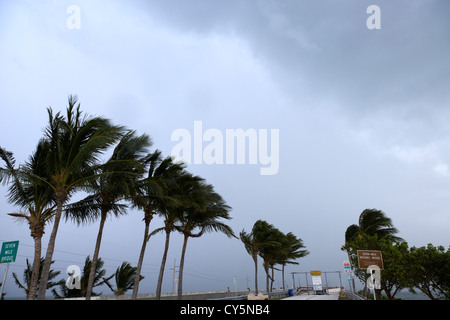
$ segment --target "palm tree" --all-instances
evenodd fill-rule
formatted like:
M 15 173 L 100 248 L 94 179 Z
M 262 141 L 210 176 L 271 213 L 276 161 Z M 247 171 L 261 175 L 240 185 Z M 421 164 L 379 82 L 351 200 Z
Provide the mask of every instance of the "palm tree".
M 136 299 L 139 287 L 139 278 L 141 271 L 147 243 L 150 236 L 149 231 L 150 224 L 154 216 L 164 208 L 171 199 L 167 194 L 167 188 L 174 182 L 172 178 L 172 169 L 177 170 L 170 158 L 162 159 L 161 152 L 157 150 L 141 160 L 143 164 L 147 167 L 146 176 L 136 182 L 132 194 L 129 199 L 132 203 L 133 207 L 143 211 L 145 224 L 143 241 L 141 247 L 137 266 L 135 282 L 133 288 L 132 299 Z
M 186 252 L 187 242 L 190 237 L 200 237 L 206 232 L 222 232 L 228 237 L 236 237 L 229 226 L 220 221 L 220 219 L 230 220 L 229 212 L 231 209 L 220 195 L 216 193 L 211 185 L 203 183 L 199 183 L 193 189 L 191 201 L 188 201 L 183 213 L 179 218 L 177 226 L 175 225 L 176 230 L 183 234 L 184 238 L 179 268 L 178 297 L 180 301 L 182 297 L 182 288 L 184 261 Z M 199 229 L 197 233 L 193 232 L 197 229 Z
M 109 160 L 100 168 L 101 175 L 96 179 L 90 182 L 88 189 L 91 193 L 90 195 L 76 203 L 67 207 L 67 216 L 79 223 L 95 219 L 100 216 L 100 224 L 91 266 L 91 272 L 89 277 L 86 295 L 86 300 L 90 299 L 93 286 L 94 276 L 97 260 L 99 254 L 103 230 L 108 215 L 112 214 L 116 217 L 126 213 L 126 205 L 121 203 L 130 193 L 136 176 L 140 175 L 143 171 L 143 166 L 139 161 L 147 151 L 147 148 L 151 145 L 150 138 L 146 135 L 136 136 L 134 131 L 130 131 L 122 137 Z
M 38 178 L 51 187 L 56 199 L 56 210 L 53 228 L 49 240 L 41 278 L 38 299 L 44 299 L 47 288 L 48 275 L 55 245 L 56 237 L 64 205 L 76 191 L 86 188 L 90 182 L 98 178 L 98 157 L 121 137 L 124 128 L 112 125 L 109 120 L 101 117 L 83 117 L 76 97 L 69 96 L 68 106 L 65 118 L 58 113 L 54 116 L 52 109 L 48 108 L 49 120 L 44 137 L 49 144 L 49 150 L 45 160 L 47 169 L 46 174 Z
M 4 160 L 6 167 L 0 169 L 0 182 L 4 178 L 3 182 L 12 180 L 9 191 L 8 197 L 10 202 L 21 207 L 25 211 L 8 214 L 20 220 L 25 220 L 28 224 L 34 243 L 34 251 L 33 268 L 28 289 L 27 299 L 31 300 L 35 299 L 39 275 L 41 259 L 41 241 L 44 231 L 46 223 L 53 217 L 55 206 L 55 201 L 54 194 L 50 188 L 39 180 L 33 178 L 33 175 L 41 175 L 45 170 L 45 155 L 48 150 L 48 144 L 42 139 L 38 145 L 36 150 L 25 165 L 20 168 L 15 168 L 15 160 L 11 152 L 5 150 L 0 147 L 0 158 Z
M 345 239 L 346 243 L 351 241 L 362 234 L 366 234 L 372 236 L 377 235 L 379 239 L 388 239 L 394 242 L 401 242 L 405 240 L 395 235 L 398 231 L 393 225 L 391 219 L 387 217 L 383 211 L 375 209 L 366 209 L 360 214 L 359 218 L 358 225 L 354 224 L 348 227 L 345 234 Z
M 310 253 L 306 249 L 305 251 L 302 239 L 296 237 L 293 233 L 289 232 L 283 237 L 281 244 L 280 256 L 279 254 L 278 262 L 282 265 L 282 277 L 283 291 L 285 288 L 285 283 L 284 276 L 285 264 L 300 264 L 294 260 L 299 258 L 304 257 Z
M 153 231 L 151 235 L 164 231 L 165 233 L 165 245 L 158 278 L 156 293 L 156 300 L 160 300 L 165 266 L 168 252 L 171 232 L 175 231 L 175 224 L 178 220 L 180 215 L 179 209 L 184 202 L 184 194 L 187 186 L 195 182 L 195 180 L 192 175 L 184 171 L 185 167 L 183 164 L 179 163 L 174 164 L 172 159 L 170 157 L 170 163 L 168 173 L 174 183 L 167 185 L 167 195 L 170 199 L 162 209 L 160 213 L 164 218 L 164 226 Z
M 35 298 L 30 299 L 30 294 L 32 282 L 32 276 L 34 271 L 30 264 L 28 259 L 26 259 L 26 268 L 23 273 L 23 278 L 24 284 L 22 284 L 18 278 L 17 274 L 13 272 L 13 277 L 15 281 L 19 288 L 24 289 L 25 292 L 29 300 L 33 300 Z M 50 270 L 49 277 L 48 288 L 51 288 L 55 286 L 65 284 L 65 280 L 62 280 L 55 282 L 50 281 L 60 274 L 60 271 L 59 271 Z M 39 268 L 37 278 L 41 277 L 40 276 L 40 272 L 42 269 L 43 258 L 40 258 L 40 264 L 38 264 Z M 36 290 L 34 290 L 34 296 L 36 295 Z M 33 266 L 34 268 L 34 263 Z
M 265 248 L 271 247 L 279 245 L 278 243 L 267 239 L 266 236 L 268 231 L 273 227 L 266 222 L 262 220 L 257 220 L 253 226 L 252 231 L 248 233 L 242 230 L 240 234 L 240 238 L 244 245 L 246 250 L 250 255 L 254 261 L 255 273 L 255 294 L 258 295 L 258 278 L 257 274 L 258 268 L 258 256 L 262 251 Z
M 281 245 L 284 238 L 284 234 L 280 230 L 276 228 L 272 225 L 267 223 L 261 223 L 260 227 L 258 231 L 260 238 L 264 239 L 267 245 L 262 246 L 259 251 L 259 255 L 263 260 L 263 267 L 266 273 L 266 291 L 270 293 L 269 286 L 269 279 L 273 285 L 274 278 L 273 275 L 274 267 L 278 262 L 281 250 Z M 272 274 L 269 274 L 269 269 L 272 269 Z
M 123 262 L 121 266 L 117 268 L 116 272 L 112 275 L 115 277 L 116 285 L 116 290 L 111 286 L 107 280 L 106 282 L 107 286 L 111 289 L 116 296 L 125 295 L 126 291 L 133 288 L 136 275 L 136 268 L 131 266 L 128 262 Z M 139 281 L 145 277 L 141 276 L 140 277 Z

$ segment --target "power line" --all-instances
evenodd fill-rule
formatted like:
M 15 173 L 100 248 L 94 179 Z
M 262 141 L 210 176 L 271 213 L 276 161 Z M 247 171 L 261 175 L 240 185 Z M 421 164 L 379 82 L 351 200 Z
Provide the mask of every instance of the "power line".
M 200 272 L 199 271 L 186 268 L 184 268 L 184 275 L 206 280 L 221 282 L 230 281 L 231 278 Z M 143 264 L 141 271 L 142 273 L 151 274 L 155 274 L 159 272 L 159 266 L 154 264 Z M 90 254 L 84 254 L 65 250 L 61 250 L 55 249 L 54 252 L 57 253 L 67 254 L 82 257 L 86 257 Z M 174 268 L 169 267 L 165 266 L 165 271 L 173 270 L 174 274 L 173 285 L 173 291 L 175 284 L 175 277 L 176 269 L 180 267 L 175 265 L 174 264 Z M 56 258 L 54 262 L 65 262 L 75 264 L 79 263 L 79 261 L 69 260 Z M 123 262 L 123 260 L 115 258 L 103 257 L 99 257 L 104 261 L 108 261 Z M 117 268 L 117 265 L 106 264 L 104 267 L 106 269 L 113 269 Z M 34 248 L 34 245 L 29 244 L 20 242 L 20 246 L 24 246 Z M 32 259 L 35 258 L 31 255 L 22 255 L 21 253 L 20 257 Z M 65 268 L 56 266 L 52 269 L 60 270 L 65 272 Z M 25 267 L 27 266 L 15 264 L 14 267 Z M 43 252 L 47 247 L 42 247 Z M 0 240 L 1 241 L 7 241 L 5 240 Z M 87 239 L 87 237 L 83 237 Z
M 54 252 L 57 253 L 61 253 L 79 256 L 82 257 L 86 257 L 91 254 L 84 254 L 63 250 L 59 250 L 55 249 Z M 150 264 L 143 264 L 143 268 L 140 270 L 149 271 L 159 270 L 157 266 L 158 265 Z M 123 262 L 121 259 L 104 257 L 102 256 L 103 257 L 98 257 L 105 261 L 108 260 L 112 261 Z M 61 259 L 55 259 L 55 262 L 60 262 L 79 263 L 79 261 L 73 261 Z M 18 256 L 31 259 L 35 258 L 31 255 L 25 255 L 19 254 L 16 256 Z M 30 247 L 34 248 L 34 245 L 32 245 L 20 242 L 20 246 L 23 246 Z M 113 267 L 115 268 L 116 266 L 109 265 L 105 265 L 105 267 Z M 46 247 L 42 247 L 43 250 L 46 250 Z M 0 239 L 3 242 L 7 240 L 2 240 Z

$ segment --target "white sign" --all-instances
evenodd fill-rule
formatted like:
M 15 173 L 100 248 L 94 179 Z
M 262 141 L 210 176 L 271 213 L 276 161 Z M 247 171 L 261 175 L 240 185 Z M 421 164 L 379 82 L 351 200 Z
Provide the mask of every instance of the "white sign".
M 344 268 L 346 272 L 350 270 L 351 268 L 351 266 L 348 260 L 345 260 L 343 264 L 344 264 Z
M 312 276 L 312 282 L 314 291 L 315 290 L 322 290 L 322 287 L 321 276 Z
M 346 260 L 343 262 L 344 268 L 345 273 L 346 272 L 349 283 L 351 281 L 351 277 L 352 273 L 351 266 L 348 260 Z

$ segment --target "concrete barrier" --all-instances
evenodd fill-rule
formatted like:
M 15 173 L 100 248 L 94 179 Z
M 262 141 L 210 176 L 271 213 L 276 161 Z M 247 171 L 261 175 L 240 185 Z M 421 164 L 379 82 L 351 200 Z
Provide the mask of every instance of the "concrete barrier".
M 182 300 L 198 300 L 221 299 L 225 299 L 229 298 L 232 299 L 237 296 L 248 295 L 248 291 L 234 291 L 230 292 L 226 291 L 210 291 L 208 292 L 187 292 L 182 294 Z M 131 295 L 123 295 L 119 296 L 97 296 L 91 297 L 91 300 L 131 300 Z M 137 300 L 156 300 L 156 294 L 140 294 L 137 296 Z M 161 294 L 161 300 L 177 300 L 177 294 L 167 293 L 165 294 Z M 84 296 L 79 298 L 66 298 L 63 300 L 85 300 Z
M 249 295 L 248 293 L 247 300 L 268 300 L 269 298 L 269 296 L 262 293 L 258 293 L 258 295 L 256 295 L 252 293 L 250 293 Z
M 264 300 L 284 297 L 288 297 L 288 291 L 276 291 L 268 293 L 261 293 L 261 291 L 257 297 L 253 292 L 245 291 L 218 291 L 196 292 L 187 292 L 182 294 L 182 300 Z M 95 296 L 91 297 L 91 300 L 131 300 L 131 295 L 123 295 L 119 296 Z M 136 300 L 156 300 L 156 295 L 154 294 L 139 294 Z M 161 300 L 177 300 L 177 294 L 167 293 L 165 294 L 161 294 Z M 79 298 L 66 298 L 63 300 L 85 300 L 84 296 Z

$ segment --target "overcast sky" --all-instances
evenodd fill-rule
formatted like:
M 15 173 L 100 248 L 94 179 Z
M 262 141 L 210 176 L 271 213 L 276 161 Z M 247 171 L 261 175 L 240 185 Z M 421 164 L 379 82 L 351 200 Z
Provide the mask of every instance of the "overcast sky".
M 450 214 L 450 107 L 450 36 L 450 2 L 442 0 L 390 1 L 213 0 L 171 1 L 30 1 L 0 1 L 0 145 L 14 153 L 18 163 L 23 163 L 35 148 L 47 120 L 46 107 L 64 111 L 69 94 L 77 94 L 83 111 L 91 115 L 100 115 L 152 137 L 156 148 L 168 156 L 176 144 L 170 137 L 180 127 L 194 134 L 194 121 L 201 121 L 204 131 L 215 128 L 224 135 L 227 129 L 279 129 L 279 169 L 275 175 L 260 175 L 260 164 L 191 164 L 189 170 L 211 182 L 232 208 L 230 225 L 237 234 L 242 230 L 250 231 L 256 220 L 263 219 L 286 233 L 292 232 L 303 240 L 311 254 L 286 269 L 286 279 L 291 286 L 292 271 L 342 271 L 346 254 L 340 250 L 346 228 L 357 221 L 360 213 L 368 207 L 383 210 L 410 246 L 438 245 L 449 246 Z M 254 276 L 253 262 L 240 241 L 220 234 L 207 234 L 188 242 L 183 290 L 188 291 L 233 289 L 236 276 L 238 289 L 252 288 Z M 129 215 L 106 222 L 100 254 L 110 275 L 124 260 L 136 265 L 144 229 L 142 212 L 130 211 Z M 56 244 L 54 268 L 61 271 L 60 278 L 66 278 L 65 269 L 71 264 L 83 265 L 85 257 L 93 254 L 98 223 L 81 227 L 61 222 Z M 33 259 L 33 241 L 25 224 L 18 224 L 5 214 L 18 210 L 7 203 L 6 187 L 0 187 L 0 241 L 20 240 L 18 260 L 11 265 L 5 289 L 9 297 L 24 295 L 14 283 L 10 273 L 22 274 L 26 258 Z M 150 239 L 145 258 L 140 293 L 155 292 L 164 239 L 162 234 Z M 173 234 L 162 291 L 172 291 L 173 264 L 180 261 L 181 235 Z M 379 5 L 381 29 L 368 29 L 366 22 L 372 14 L 366 12 L 369 5 Z M 264 273 L 260 266 L 259 288 L 265 288 Z M 151 230 L 161 226 L 162 220 L 157 218 L 151 223 Z M 42 241 L 45 249 L 51 229 L 50 224 Z M 278 274 L 275 286 L 280 287 L 282 277 Z M 337 277 L 330 276 L 333 285 L 338 285 Z M 111 294 L 105 287 L 96 291 Z M 72 4 L 79 12 L 68 10 Z

